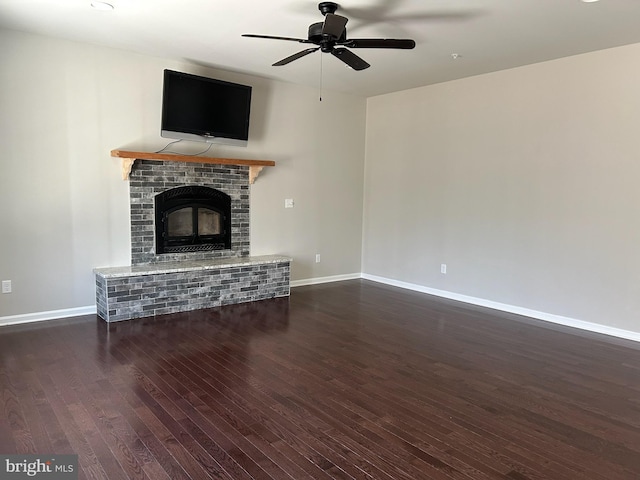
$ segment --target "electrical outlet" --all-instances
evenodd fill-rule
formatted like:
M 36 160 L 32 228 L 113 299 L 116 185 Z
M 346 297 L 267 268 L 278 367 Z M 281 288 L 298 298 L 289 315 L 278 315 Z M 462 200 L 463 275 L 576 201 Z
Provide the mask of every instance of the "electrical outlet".
M 446 274 L 447 272 L 447 265 L 445 264 L 441 264 L 441 266 L 440 270 L 441 274 Z
M 294 206 L 294 200 L 292 199 L 286 199 L 285 198 L 284 203 L 285 208 L 293 208 Z
M 315 259 L 316 263 L 320 263 L 321 259 L 321 257 L 319 253 L 317 255 L 316 253 Z
M 3 281 L 2 282 L 2 293 L 5 294 L 12 293 L 12 281 L 10 280 L 5 280 Z

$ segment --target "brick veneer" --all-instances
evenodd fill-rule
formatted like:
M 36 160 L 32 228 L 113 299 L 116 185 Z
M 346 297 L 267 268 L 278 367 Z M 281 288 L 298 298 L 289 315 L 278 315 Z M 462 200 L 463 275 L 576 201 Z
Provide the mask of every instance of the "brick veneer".
M 248 256 L 250 248 L 249 213 L 249 179 L 247 166 L 205 164 L 199 163 L 166 162 L 153 160 L 137 160 L 134 164 L 130 176 L 131 242 L 131 265 L 182 260 L 198 260 L 225 257 Z M 186 185 L 194 185 L 205 186 L 222 191 L 231 197 L 231 211 L 232 221 L 231 232 L 232 244 L 230 250 L 221 250 L 155 255 L 154 199 L 157 194 L 173 188 Z
M 98 315 L 108 322 L 193 310 L 280 297 L 289 296 L 290 262 L 287 257 L 269 256 L 214 260 L 212 261 L 190 262 L 186 268 L 184 262 L 172 262 L 165 264 L 157 264 L 152 268 L 123 267 L 96 269 L 96 290 Z

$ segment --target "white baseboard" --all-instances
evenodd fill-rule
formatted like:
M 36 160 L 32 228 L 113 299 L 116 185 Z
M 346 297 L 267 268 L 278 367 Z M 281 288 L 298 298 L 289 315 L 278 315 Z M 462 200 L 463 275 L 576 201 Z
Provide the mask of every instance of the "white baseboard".
M 292 288 L 309 285 L 328 283 L 357 279 L 363 279 L 436 296 L 514 314 L 591 332 L 626 339 L 640 343 L 640 332 L 631 331 L 534 310 L 456 293 L 427 287 L 420 285 L 363 273 L 348 274 L 314 278 L 292 281 L 290 284 Z M 74 308 L 0 317 L 0 326 L 36 322 L 55 319 L 85 315 L 92 315 L 97 313 L 95 306 L 87 306 Z
M 479 298 L 431 288 L 378 276 L 366 274 L 362 274 L 361 278 L 372 281 L 428 294 L 457 301 L 506 312 L 583 330 L 595 333 L 608 335 L 638 342 L 640 342 L 640 332 L 631 331 L 557 315 L 552 314 L 483 299 Z
M 314 278 L 292 281 L 289 283 L 292 288 L 309 285 L 314 285 L 318 284 L 335 282 L 349 280 L 358 279 L 362 278 L 361 273 L 355 273 L 351 274 L 347 274 L 331 276 Z
M 33 313 L 0 317 L 0 326 L 21 324 L 49 320 L 78 316 L 95 314 L 97 313 L 96 306 L 87 306 L 85 307 L 81 307 Z

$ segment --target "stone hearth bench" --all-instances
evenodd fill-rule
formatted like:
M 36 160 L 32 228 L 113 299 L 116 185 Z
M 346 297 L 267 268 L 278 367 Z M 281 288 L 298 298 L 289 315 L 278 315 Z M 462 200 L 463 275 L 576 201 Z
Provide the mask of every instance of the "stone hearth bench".
M 276 255 L 263 256 L 220 258 L 202 261 L 184 261 L 94 269 L 96 281 L 96 299 L 98 315 L 107 322 L 112 322 L 150 316 L 173 313 L 286 296 L 290 295 L 290 258 Z

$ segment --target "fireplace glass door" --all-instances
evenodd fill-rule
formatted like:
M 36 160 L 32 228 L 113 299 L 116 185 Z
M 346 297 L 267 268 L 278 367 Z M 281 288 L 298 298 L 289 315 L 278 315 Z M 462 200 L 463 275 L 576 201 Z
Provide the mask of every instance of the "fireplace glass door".
M 222 214 L 216 211 L 203 206 L 194 206 L 192 207 L 186 207 L 175 210 L 167 215 L 167 233 L 169 237 L 183 237 L 190 236 L 205 237 L 213 235 L 220 235 L 222 232 Z

